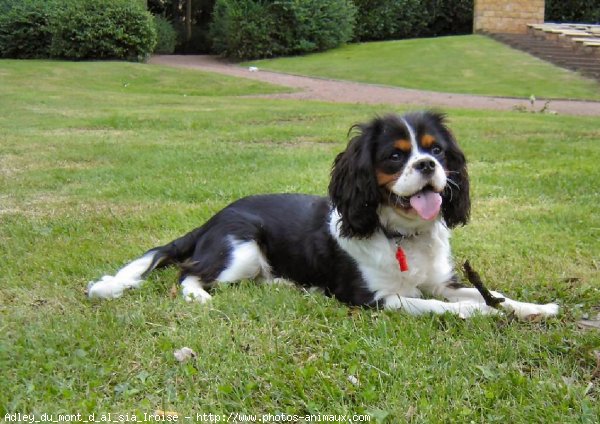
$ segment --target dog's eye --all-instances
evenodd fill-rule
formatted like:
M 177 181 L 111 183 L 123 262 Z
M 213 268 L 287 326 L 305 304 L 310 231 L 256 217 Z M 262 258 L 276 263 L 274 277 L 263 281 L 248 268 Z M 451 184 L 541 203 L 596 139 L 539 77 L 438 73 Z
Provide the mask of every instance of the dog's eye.
M 395 152 L 390 155 L 390 159 L 393 161 L 400 161 L 402 158 L 402 154 L 398 152 Z
M 431 149 L 431 153 L 434 155 L 438 155 L 442 154 L 443 150 L 442 149 L 439 145 L 434 145 Z

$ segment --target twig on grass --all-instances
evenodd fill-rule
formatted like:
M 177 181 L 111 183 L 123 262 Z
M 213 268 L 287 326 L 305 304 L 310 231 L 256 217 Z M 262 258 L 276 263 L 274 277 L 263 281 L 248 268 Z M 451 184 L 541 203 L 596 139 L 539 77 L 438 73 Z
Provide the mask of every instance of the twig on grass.
M 484 286 L 482 281 L 479 275 L 471 266 L 467 259 L 463 265 L 464 272 L 468 280 L 480 293 L 484 299 L 485 303 L 489 306 L 495 308 L 499 308 L 499 304 L 505 301 L 505 299 L 496 297 Z

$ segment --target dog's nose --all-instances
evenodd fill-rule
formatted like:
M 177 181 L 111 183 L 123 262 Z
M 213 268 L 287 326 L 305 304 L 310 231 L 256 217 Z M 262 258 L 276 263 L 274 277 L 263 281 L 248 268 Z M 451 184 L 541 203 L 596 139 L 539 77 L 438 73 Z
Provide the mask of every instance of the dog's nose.
M 435 170 L 436 164 L 434 160 L 427 158 L 423 158 L 414 163 L 413 168 L 425 175 L 431 175 Z

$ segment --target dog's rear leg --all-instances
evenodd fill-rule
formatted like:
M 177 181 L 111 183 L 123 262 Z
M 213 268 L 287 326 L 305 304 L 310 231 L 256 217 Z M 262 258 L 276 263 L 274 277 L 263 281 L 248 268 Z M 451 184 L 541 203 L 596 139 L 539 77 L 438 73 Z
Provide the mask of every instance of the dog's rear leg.
M 226 236 L 217 241 L 213 239 L 210 246 L 200 242 L 188 263 L 181 264 L 182 269 L 181 284 L 183 297 L 187 301 L 195 301 L 201 303 L 205 303 L 211 299 L 211 295 L 205 290 L 219 283 L 228 283 L 237 282 L 244 279 L 253 279 L 259 277 L 272 280 L 270 267 L 258 243 L 254 240 L 240 240 L 232 236 Z
M 119 270 L 114 276 L 106 275 L 96 282 L 91 281 L 88 285 L 88 296 L 91 298 L 116 298 L 121 296 L 125 290 L 139 287 L 143 282 L 145 277 L 154 269 L 166 261 L 168 256 L 159 248 L 149 251 L 139 258 L 131 262 Z
M 126 265 L 113 276 L 106 275 L 96 282 L 90 282 L 88 285 L 88 296 L 91 298 L 116 298 L 121 296 L 125 290 L 139 287 L 150 272 L 158 267 L 166 266 L 183 261 L 190 257 L 196 245 L 197 241 L 204 231 L 202 226 L 173 241 L 163 246 L 151 249 L 142 256 Z
M 199 277 L 192 275 L 188 275 L 183 277 L 181 281 L 182 294 L 185 300 L 189 302 L 194 301 L 203 304 L 209 301 L 212 297 L 204 288 L 201 280 Z

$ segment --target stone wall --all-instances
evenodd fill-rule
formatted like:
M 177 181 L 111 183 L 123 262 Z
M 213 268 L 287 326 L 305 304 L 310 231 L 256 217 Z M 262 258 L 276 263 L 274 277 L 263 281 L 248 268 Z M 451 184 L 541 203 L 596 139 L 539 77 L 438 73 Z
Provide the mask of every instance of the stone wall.
M 475 0 L 474 11 L 474 32 L 505 33 L 527 33 L 527 24 L 532 23 L 544 23 L 545 0 Z

